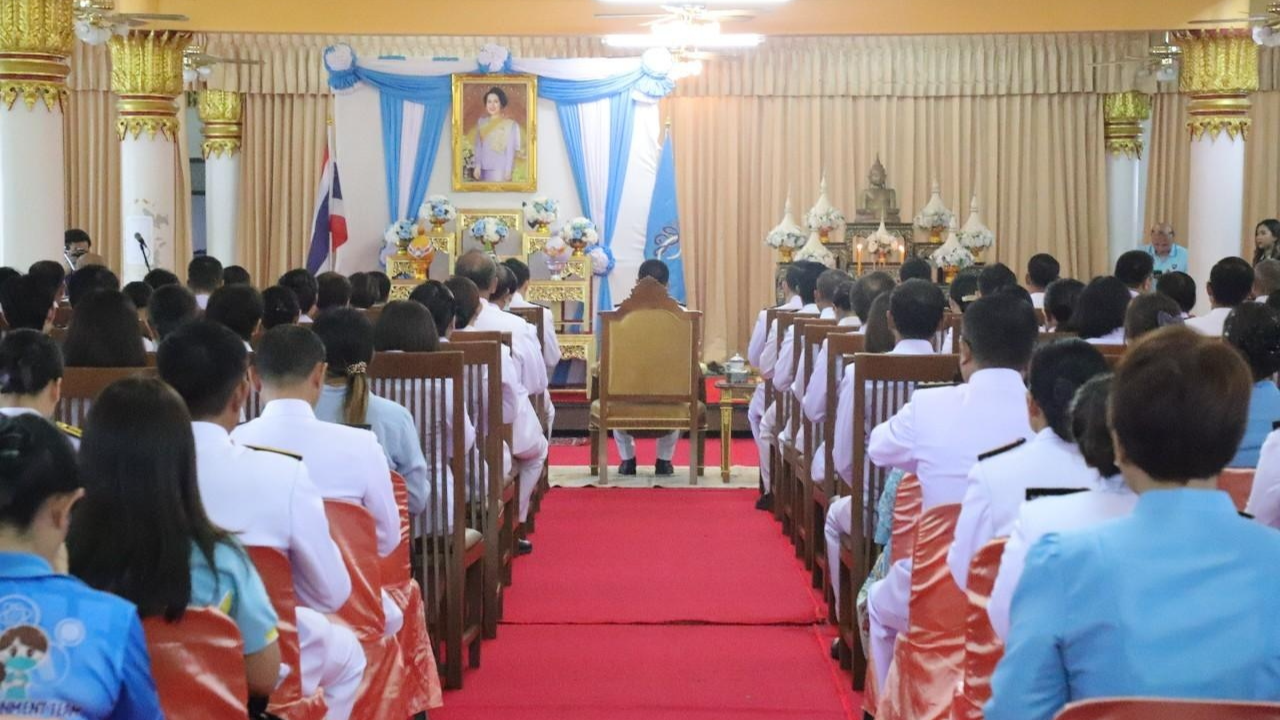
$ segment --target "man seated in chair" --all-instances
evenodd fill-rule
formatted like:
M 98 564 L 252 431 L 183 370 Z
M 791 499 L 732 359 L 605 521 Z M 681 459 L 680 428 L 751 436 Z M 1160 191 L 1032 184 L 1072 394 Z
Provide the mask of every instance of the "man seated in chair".
M 655 476 L 674 476 L 672 459 L 680 436 L 680 431 L 672 431 L 659 436 L 657 440 L 657 456 L 655 462 Z M 625 476 L 635 476 L 637 471 L 635 438 L 632 434 L 620 429 L 613 432 L 621 461 L 618 474 Z M 643 262 L 639 269 L 637 281 L 652 278 L 666 287 L 669 281 L 669 269 L 662 260 L 650 259 Z

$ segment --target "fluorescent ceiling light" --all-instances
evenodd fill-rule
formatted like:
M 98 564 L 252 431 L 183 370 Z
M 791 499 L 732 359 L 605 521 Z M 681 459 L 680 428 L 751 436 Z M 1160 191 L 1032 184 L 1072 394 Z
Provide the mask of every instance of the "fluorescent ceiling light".
M 597 0 L 600 4 L 619 5 L 647 5 L 651 6 L 668 5 L 684 7 L 691 6 L 704 6 L 708 7 L 719 6 L 771 6 L 787 4 L 791 0 L 701 0 L 665 2 L 657 2 L 650 0 Z
M 603 40 L 604 44 L 611 47 L 626 48 L 675 47 L 687 47 L 705 49 L 749 48 L 759 46 L 764 40 L 764 35 L 749 33 L 734 33 L 706 34 L 694 33 L 688 36 L 679 36 L 668 34 L 613 34 L 604 36 Z

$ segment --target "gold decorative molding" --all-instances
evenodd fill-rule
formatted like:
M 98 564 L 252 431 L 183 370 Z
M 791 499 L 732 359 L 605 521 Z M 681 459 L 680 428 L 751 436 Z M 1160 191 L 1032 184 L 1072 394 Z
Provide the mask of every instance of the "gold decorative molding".
M 1247 95 L 1259 89 L 1259 60 L 1258 47 L 1247 30 L 1220 29 L 1188 31 L 1175 33 L 1175 42 L 1184 50 L 1180 78 L 1180 91 L 1190 97 L 1188 127 L 1192 139 L 1196 140 L 1208 135 L 1212 140 L 1225 131 L 1231 139 L 1246 138 L 1251 124 L 1248 114 L 1250 103 Z
M 572 302 L 588 303 L 590 299 L 590 283 L 586 281 L 532 281 L 525 298 L 529 301 L 536 303 Z
M 1151 96 L 1135 91 L 1109 94 L 1104 97 L 1104 139 L 1107 152 L 1136 158 L 1140 158 L 1144 149 L 1141 137 L 1142 132 L 1140 123 L 1150 117 L 1151 109 Z
M 522 249 L 523 253 L 526 257 L 536 253 L 541 252 L 550 238 L 549 233 L 545 232 L 540 233 L 534 230 L 525 230 L 522 235 L 522 239 L 523 245 Z
M 75 40 L 72 21 L 72 0 L 0 0 L 0 102 L 10 111 L 21 97 L 28 110 L 33 110 L 39 101 L 51 112 L 56 108 L 65 111 L 68 95 L 66 80 L 70 72 L 68 58 L 73 49 Z
M 561 334 L 557 333 L 557 340 L 560 346 L 562 359 L 567 360 L 581 360 L 590 363 L 594 354 L 595 340 L 594 336 L 589 334 Z
M 197 106 L 199 116 L 204 125 L 202 149 L 204 158 L 220 157 L 225 153 L 229 158 L 240 150 L 242 137 L 242 100 L 240 94 L 230 91 L 206 89 L 198 93 Z
M 144 131 L 153 139 L 158 131 L 168 140 L 173 141 L 179 128 L 175 99 L 183 90 L 183 52 L 192 40 L 192 33 L 165 31 L 132 31 L 124 36 L 113 36 L 109 42 L 112 64 L 112 90 L 119 96 L 117 128 L 119 138 L 123 140 L 131 136 L 137 139 Z

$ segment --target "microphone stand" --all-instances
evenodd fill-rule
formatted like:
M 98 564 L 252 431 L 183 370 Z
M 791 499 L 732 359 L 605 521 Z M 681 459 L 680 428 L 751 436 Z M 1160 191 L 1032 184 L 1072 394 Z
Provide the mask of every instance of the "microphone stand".
M 148 273 L 152 270 L 148 255 L 148 248 L 146 243 L 141 234 L 142 233 L 135 233 L 135 239 L 138 243 L 144 260 L 144 264 Z

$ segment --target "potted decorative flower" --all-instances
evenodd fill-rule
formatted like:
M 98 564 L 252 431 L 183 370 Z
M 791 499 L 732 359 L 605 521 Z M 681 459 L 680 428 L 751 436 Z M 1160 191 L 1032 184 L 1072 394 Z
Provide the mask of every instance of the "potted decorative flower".
M 440 195 L 435 195 L 427 198 L 419 209 L 419 218 L 426 221 L 432 226 L 434 231 L 439 232 L 444 225 L 456 218 L 457 214 L 456 208 L 446 196 Z
M 505 221 L 495 216 L 484 216 L 475 220 L 469 229 L 470 236 L 482 245 L 488 254 L 494 254 L 496 246 L 503 242 L 510 235 L 510 229 Z
M 533 199 L 522 203 L 524 218 L 527 226 L 539 234 L 545 234 L 547 230 L 558 218 L 558 201 L 545 197 L 537 197 Z
M 940 185 L 935 179 L 931 187 L 931 197 L 926 205 L 914 219 L 914 226 L 930 233 L 931 241 L 936 243 L 941 241 L 941 233 L 944 228 L 951 227 L 955 221 L 955 214 L 947 208 L 941 199 Z
M 930 259 L 938 266 L 943 268 L 945 282 L 950 283 L 954 280 L 957 273 L 962 269 L 974 265 L 974 258 L 970 251 L 960 244 L 955 231 L 953 220 L 952 231 L 947 240 L 936 250 L 931 254 Z
M 882 221 L 880 227 L 866 238 L 866 249 L 875 255 L 875 266 L 882 266 L 886 264 L 887 255 L 897 247 L 898 238 L 888 232 L 884 222 Z
M 574 256 L 582 256 L 585 248 L 598 242 L 599 238 L 596 227 L 592 221 L 584 217 L 577 217 L 564 224 L 559 233 L 561 239 L 572 248 Z
M 591 261 L 593 274 L 598 277 L 603 277 L 608 275 L 614 267 L 615 261 L 612 252 L 606 247 L 598 243 L 592 245 L 584 252 Z
M 980 217 L 978 200 L 975 194 L 971 201 L 970 214 L 963 228 L 956 234 L 961 245 L 970 250 L 976 259 L 981 257 L 986 250 L 993 246 L 995 239 L 995 235 L 982 221 Z
M 792 262 L 793 252 L 805 244 L 807 237 L 803 230 L 793 219 L 790 197 L 784 205 L 784 219 L 765 237 L 765 243 L 770 247 L 780 252 L 782 262 L 787 263 Z
M 415 222 L 406 219 L 392 223 L 384 234 L 385 244 L 390 248 L 394 248 L 399 254 L 407 255 L 409 245 L 416 235 Z
M 815 204 L 809 211 L 807 215 L 807 224 L 810 230 L 817 233 L 824 245 L 829 242 L 829 235 L 845 224 L 845 218 L 841 212 L 832 206 L 827 197 L 827 191 L 825 177 L 820 181 L 820 196 Z
M 547 257 L 547 266 L 553 281 L 562 281 L 562 275 L 573 253 L 572 248 L 560 236 L 554 236 L 548 239 L 542 250 Z
M 794 255 L 795 261 L 807 261 L 816 262 L 829 267 L 835 267 L 835 259 L 833 253 L 826 248 L 818 231 L 813 231 L 804 245 Z

